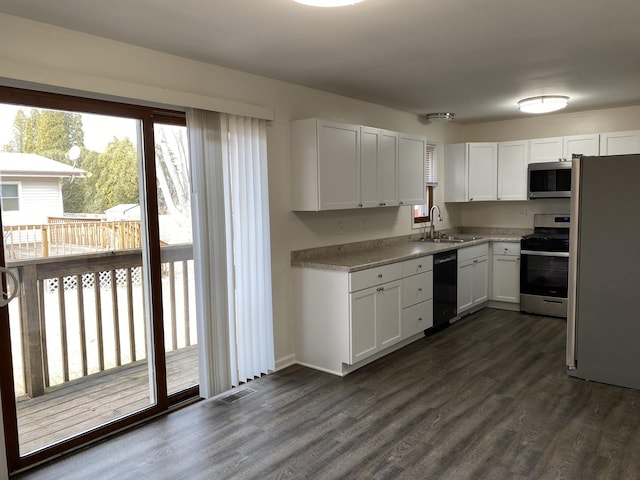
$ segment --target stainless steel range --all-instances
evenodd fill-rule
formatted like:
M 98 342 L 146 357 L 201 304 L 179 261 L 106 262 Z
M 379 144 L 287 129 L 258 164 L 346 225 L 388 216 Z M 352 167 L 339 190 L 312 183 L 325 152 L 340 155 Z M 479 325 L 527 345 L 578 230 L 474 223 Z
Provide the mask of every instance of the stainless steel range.
M 570 214 L 535 214 L 534 219 L 534 233 L 521 238 L 520 300 L 520 311 L 550 316 L 567 317 L 568 278 L 569 264 L 569 236 Z

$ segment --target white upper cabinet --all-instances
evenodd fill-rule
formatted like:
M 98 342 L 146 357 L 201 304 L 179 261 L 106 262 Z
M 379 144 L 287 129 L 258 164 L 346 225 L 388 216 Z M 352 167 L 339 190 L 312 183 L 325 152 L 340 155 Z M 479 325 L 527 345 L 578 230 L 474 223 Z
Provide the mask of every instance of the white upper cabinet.
M 292 194 L 293 210 L 324 210 L 357 208 L 359 203 L 360 126 L 334 123 L 316 119 L 306 119 L 291 123 Z
M 615 155 L 636 154 L 640 153 L 640 130 L 633 131 L 611 132 L 600 134 L 600 155 Z
M 398 203 L 408 205 L 422 204 L 426 203 L 426 189 L 424 173 L 424 169 L 426 153 L 426 138 L 422 136 L 399 133 L 399 140 L 398 184 Z
M 599 155 L 599 134 L 589 134 L 561 137 L 555 137 L 534 139 L 530 140 L 530 148 L 529 163 L 536 163 L 560 161 L 571 161 L 573 154 L 592 155 Z
M 497 199 L 501 201 L 508 201 L 527 200 L 527 170 L 529 150 L 529 141 L 522 141 L 502 142 L 498 144 L 498 184 Z
M 479 142 L 462 144 L 445 145 L 445 193 L 445 202 L 492 201 L 498 200 L 498 142 Z
M 563 159 L 563 137 L 553 137 L 551 138 L 542 138 L 530 140 L 530 148 L 529 163 L 537 163 L 559 161 Z
M 379 205 L 378 194 L 378 173 L 380 161 L 380 130 L 368 127 L 361 127 L 360 170 L 360 204 L 364 207 L 372 207 Z
M 292 201 L 294 211 L 313 211 L 385 206 L 396 206 L 400 204 L 421 204 L 425 202 L 424 168 L 426 139 L 420 136 L 400 134 L 396 132 L 363 126 L 336 123 L 313 118 L 291 122 L 291 141 Z
M 398 205 L 398 170 L 399 166 L 398 162 L 399 148 L 399 133 L 387 130 L 380 130 L 380 136 L 379 159 L 377 171 L 377 194 L 378 204 L 385 206 Z
M 564 137 L 564 143 L 563 158 L 568 161 L 572 161 L 572 155 L 576 154 L 588 156 L 595 156 L 599 155 L 599 134 L 590 134 L 588 135 L 580 135 Z
M 471 143 L 467 144 L 468 153 L 467 157 L 468 165 L 468 201 L 486 201 L 497 200 L 497 180 L 498 154 L 497 143 L 485 142 L 480 143 Z

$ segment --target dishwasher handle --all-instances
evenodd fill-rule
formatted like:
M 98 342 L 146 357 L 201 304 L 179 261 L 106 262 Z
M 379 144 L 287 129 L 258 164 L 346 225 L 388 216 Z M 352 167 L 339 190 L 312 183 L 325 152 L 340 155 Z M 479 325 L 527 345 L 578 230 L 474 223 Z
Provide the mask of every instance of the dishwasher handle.
M 453 252 L 453 253 L 445 255 L 439 256 L 437 254 L 434 258 L 434 265 L 437 265 L 450 262 L 453 261 L 457 261 L 457 252 Z

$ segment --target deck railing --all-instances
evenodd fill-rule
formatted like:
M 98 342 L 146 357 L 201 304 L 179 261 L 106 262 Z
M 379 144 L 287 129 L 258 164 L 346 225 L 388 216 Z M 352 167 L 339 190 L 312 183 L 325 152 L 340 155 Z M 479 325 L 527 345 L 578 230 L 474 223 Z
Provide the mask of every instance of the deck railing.
M 141 248 L 129 250 L 13 261 L 9 258 L 6 265 L 17 274 L 20 285 L 20 297 L 9 306 L 12 323 L 12 339 L 21 339 L 14 342 L 14 375 L 16 379 L 16 395 L 25 394 L 31 397 L 42 395 L 46 388 L 77 378 L 114 368 L 146 358 L 147 343 Z M 191 244 L 162 247 L 163 277 L 163 305 L 166 351 L 173 351 L 196 343 L 193 298 L 193 253 Z
M 63 222 L 53 216 L 48 224 L 8 225 L 4 226 L 4 235 L 5 253 L 7 260 L 13 260 L 67 255 L 90 252 L 97 250 L 121 250 L 141 247 L 141 228 L 140 221 L 105 221 L 89 219 L 67 219 Z

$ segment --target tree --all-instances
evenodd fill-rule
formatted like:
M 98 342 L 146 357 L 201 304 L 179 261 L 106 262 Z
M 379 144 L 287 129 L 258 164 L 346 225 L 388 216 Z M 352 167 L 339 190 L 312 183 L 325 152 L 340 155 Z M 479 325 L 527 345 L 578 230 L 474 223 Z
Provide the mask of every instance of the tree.
M 122 140 L 115 138 L 108 144 L 104 152 L 94 159 L 91 166 L 87 165 L 87 168 L 91 168 L 92 174 L 86 183 L 87 192 L 91 198 L 86 199 L 87 213 L 102 213 L 106 210 L 119 204 L 128 203 L 139 203 L 137 153 L 136 148 L 128 137 Z

